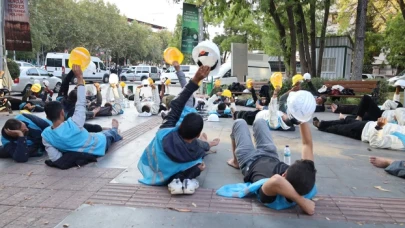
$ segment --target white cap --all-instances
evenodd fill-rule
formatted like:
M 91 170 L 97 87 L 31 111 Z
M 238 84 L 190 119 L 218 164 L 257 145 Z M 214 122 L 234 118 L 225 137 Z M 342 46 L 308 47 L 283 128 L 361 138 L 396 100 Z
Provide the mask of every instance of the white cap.
M 214 76 L 217 75 L 219 70 L 221 66 L 221 58 L 220 51 L 217 45 L 211 41 L 207 40 L 200 43 L 193 49 L 192 54 L 193 59 L 196 64 L 199 64 L 199 62 L 203 65 L 213 67 L 215 66 L 215 68 L 211 69 L 210 76 Z
M 316 108 L 316 102 L 313 95 L 309 92 L 304 90 L 299 90 L 301 91 L 294 92 L 290 92 L 290 93 L 287 100 L 287 113 L 288 115 L 293 117 L 299 121 L 302 122 L 308 122 L 311 118 Z
M 149 85 L 149 81 L 147 79 L 143 79 L 145 80 L 142 80 L 142 85 Z
M 214 114 L 210 114 L 207 121 L 212 122 L 219 122 L 219 118 L 218 115 Z
M 49 81 L 48 80 L 44 80 L 43 83 L 44 85 L 48 87 L 49 85 Z
M 110 73 L 109 79 L 109 83 L 112 84 L 118 84 L 119 80 L 118 75 L 114 73 L 112 73 L 111 75 Z
M 403 89 L 405 86 L 405 80 L 398 80 L 393 84 L 396 86 L 401 86 Z
M 305 80 L 311 80 L 311 75 L 309 73 L 305 73 L 303 76 Z

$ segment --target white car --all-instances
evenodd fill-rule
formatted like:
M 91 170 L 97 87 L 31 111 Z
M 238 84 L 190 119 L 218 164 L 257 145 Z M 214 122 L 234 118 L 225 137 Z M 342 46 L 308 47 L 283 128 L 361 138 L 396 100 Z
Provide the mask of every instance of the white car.
M 15 61 L 19 67 L 21 71 L 23 69 L 35 67 L 34 65 L 26 62 L 20 61 Z
M 25 92 L 31 88 L 31 87 L 35 82 L 35 80 L 38 80 L 42 87 L 43 85 L 43 81 L 45 80 L 49 81 L 49 89 L 53 90 L 56 93 L 58 93 L 60 89 L 62 82 L 61 78 L 56 77 L 49 73 L 45 70 L 38 68 L 27 68 L 21 70 L 19 78 L 14 79 L 14 83 L 12 87 L 12 92 L 20 92 L 24 94 L 25 94 Z
M 184 72 L 187 82 L 192 78 L 193 78 L 198 69 L 198 66 L 196 65 L 180 65 L 180 69 L 183 73 Z M 165 72 L 161 74 L 161 78 L 166 78 L 170 79 L 171 83 L 174 84 L 179 83 L 179 81 L 175 71 L 174 67 L 169 67 Z

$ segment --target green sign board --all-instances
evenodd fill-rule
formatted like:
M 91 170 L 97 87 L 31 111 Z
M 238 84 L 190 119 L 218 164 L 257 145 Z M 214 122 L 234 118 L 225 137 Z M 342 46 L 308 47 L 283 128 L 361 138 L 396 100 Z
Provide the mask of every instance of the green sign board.
M 185 54 L 191 54 L 194 47 L 197 46 L 199 39 L 198 40 L 199 32 L 199 10 L 197 6 L 191 4 L 183 3 L 183 12 L 182 31 L 182 35 L 181 52 Z

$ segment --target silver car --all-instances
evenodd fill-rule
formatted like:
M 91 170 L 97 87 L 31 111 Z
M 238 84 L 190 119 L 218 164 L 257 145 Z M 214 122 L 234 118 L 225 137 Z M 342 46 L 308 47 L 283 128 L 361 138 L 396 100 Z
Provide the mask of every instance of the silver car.
M 45 70 L 38 68 L 28 68 L 24 69 L 21 69 L 20 75 L 19 78 L 14 79 L 14 84 L 12 87 L 12 92 L 20 92 L 24 94 L 28 90 L 29 90 L 36 80 L 43 86 L 43 81 L 45 80 L 49 81 L 49 89 L 53 90 L 56 93 L 58 93 L 60 89 L 62 82 L 61 78 L 56 77 L 49 73 Z

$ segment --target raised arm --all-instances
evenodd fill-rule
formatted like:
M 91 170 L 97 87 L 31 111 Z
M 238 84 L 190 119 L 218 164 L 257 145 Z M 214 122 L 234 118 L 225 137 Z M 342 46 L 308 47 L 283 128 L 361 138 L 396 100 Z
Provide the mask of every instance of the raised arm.
M 86 119 L 86 100 L 85 89 L 83 79 L 83 75 L 80 66 L 76 65 L 74 65 L 72 71 L 74 71 L 74 73 L 77 79 L 77 100 L 74 113 L 72 117 L 73 122 L 75 122 L 78 127 L 81 128 L 83 127 Z
M 307 123 L 302 123 L 300 126 L 300 130 L 302 141 L 302 159 L 314 161 L 313 146 L 312 136 L 309 124 Z
M 134 99 L 134 103 L 136 108 L 138 112 L 138 113 L 142 113 L 142 105 L 140 99 L 140 88 L 143 86 L 138 86 L 135 91 Z
M 63 80 L 61 85 L 60 90 L 58 94 L 58 97 L 67 97 L 68 95 L 69 85 L 72 80 L 74 76 L 74 72 L 71 70 L 66 76 Z
M 178 77 L 179 82 L 181 86 L 181 88 L 184 88 L 186 86 L 187 82 L 184 72 L 181 71 L 179 63 L 175 61 L 174 63 L 173 61 L 173 67 L 175 68 L 177 77 Z
M 155 115 L 159 113 L 160 103 L 160 98 L 158 90 L 155 85 L 151 85 L 152 89 L 152 94 L 153 104 L 151 108 L 151 111 L 153 115 Z
M 168 128 L 175 127 L 175 126 L 180 118 L 184 108 L 189 99 L 192 95 L 199 87 L 198 88 L 198 83 L 206 77 L 207 77 L 210 71 L 210 67 L 206 66 L 201 66 L 198 70 L 195 75 L 190 81 L 183 89 L 179 95 L 175 98 L 173 100 L 170 105 L 171 109 L 163 124 L 159 127 L 162 128 Z
M 400 102 L 400 94 L 401 88 L 402 87 L 398 86 L 397 85 L 396 90 L 393 97 L 393 101 Z

